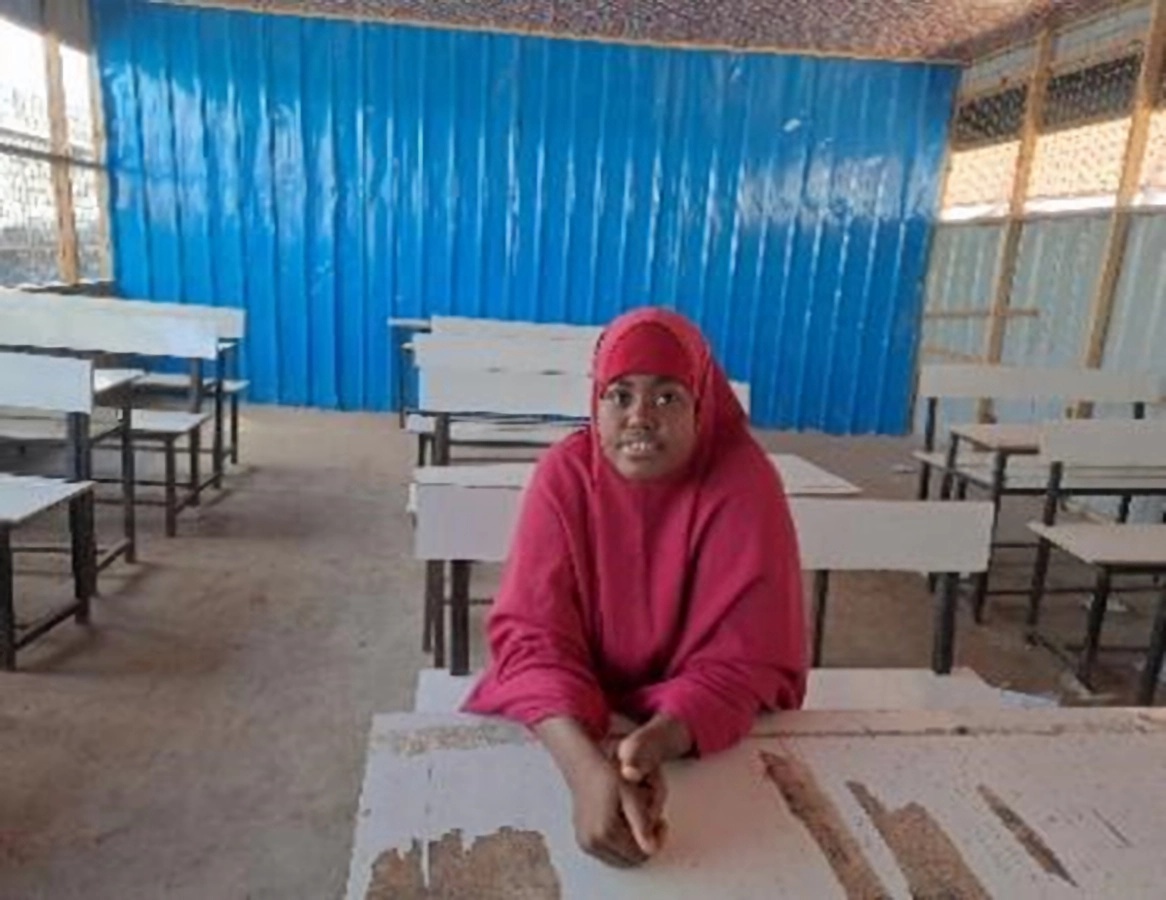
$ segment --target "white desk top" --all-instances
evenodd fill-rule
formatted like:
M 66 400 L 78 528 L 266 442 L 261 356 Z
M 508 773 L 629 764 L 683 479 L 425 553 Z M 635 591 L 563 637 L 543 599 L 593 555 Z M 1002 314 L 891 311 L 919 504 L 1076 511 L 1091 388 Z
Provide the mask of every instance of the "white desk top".
M 0 524 L 9 527 L 18 526 L 38 514 L 90 490 L 93 482 L 68 482 L 61 480 L 27 476 L 16 476 L 0 473 Z
M 146 373 L 142 370 L 126 369 L 95 369 L 93 373 L 93 382 L 95 399 L 113 390 L 133 383 L 144 377 Z
M 504 723 L 438 715 L 398 714 L 374 718 L 346 895 L 352 900 L 374 897 L 581 898 L 661 900 L 753 898 L 962 897 L 1160 897 L 1166 876 L 1161 810 L 1166 807 L 1166 711 L 1110 709 L 1011 710 L 789 713 L 765 722 L 736 749 L 707 759 L 673 764 L 666 769 L 668 838 L 662 852 L 639 870 L 612 870 L 576 849 L 567 790 L 549 757 L 526 731 Z
M 1029 524 L 1030 529 L 1083 561 L 1094 564 L 1128 565 L 1155 564 L 1166 566 L 1166 524 L 1107 524 L 1077 523 L 1049 526 L 1034 522 Z
M 948 676 L 942 676 L 926 669 L 863 669 L 815 668 L 809 674 L 805 708 L 821 710 L 964 709 L 1000 708 L 1007 705 L 1001 692 L 987 684 L 971 669 L 958 669 Z M 443 669 L 427 668 L 419 671 L 413 712 L 428 713 L 454 713 L 458 711 L 479 675 L 455 676 Z
M 493 463 L 480 465 L 460 465 L 433 467 L 420 467 L 414 470 L 414 479 L 417 484 L 432 485 L 446 485 L 471 488 L 506 488 L 519 489 L 524 488 L 534 469 L 533 463 Z M 770 454 L 770 458 L 781 474 L 787 493 L 791 496 L 860 494 L 860 488 L 798 456 L 789 454 Z
M 500 420 L 455 420 L 450 423 L 450 437 L 453 442 L 470 443 L 474 442 L 522 445 L 550 446 L 568 437 L 578 429 L 579 425 L 564 423 L 549 423 L 515 422 Z M 413 413 L 406 417 L 406 430 L 413 434 L 431 434 L 435 433 L 436 419 L 432 416 L 425 416 Z
M 390 318 L 387 320 L 389 327 L 396 327 L 414 329 L 427 329 L 431 327 L 431 320 L 427 318 Z
M 413 477 L 416 484 L 423 485 L 440 485 L 470 488 L 503 488 L 519 490 L 525 487 L 536 467 L 533 463 L 518 462 L 516 463 L 500 463 L 419 467 L 414 470 Z
M 1000 450 L 1015 453 L 1038 453 L 1040 442 L 1040 425 L 1035 423 L 1011 423 L 989 424 L 970 423 L 952 426 L 950 431 L 966 441 L 981 449 L 996 451 Z

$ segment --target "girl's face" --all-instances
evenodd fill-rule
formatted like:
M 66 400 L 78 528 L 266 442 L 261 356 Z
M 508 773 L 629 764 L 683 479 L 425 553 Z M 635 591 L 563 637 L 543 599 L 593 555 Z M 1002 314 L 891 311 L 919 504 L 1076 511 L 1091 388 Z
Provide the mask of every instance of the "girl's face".
M 630 374 L 611 382 L 600 396 L 597 411 L 597 427 L 602 450 L 617 472 L 629 480 L 642 481 L 666 477 L 682 469 L 692 456 L 696 445 L 696 404 L 692 393 L 677 380 L 646 374 Z

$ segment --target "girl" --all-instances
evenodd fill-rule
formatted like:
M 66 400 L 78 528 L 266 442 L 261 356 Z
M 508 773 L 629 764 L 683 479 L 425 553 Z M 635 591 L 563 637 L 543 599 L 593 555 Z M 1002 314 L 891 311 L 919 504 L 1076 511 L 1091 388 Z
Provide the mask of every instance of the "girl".
M 466 702 L 466 711 L 502 715 L 531 727 L 555 760 L 573 796 L 575 833 L 584 850 L 613 865 L 638 865 L 656 851 L 663 835 L 661 764 L 688 755 L 707 755 L 729 747 L 745 736 L 758 712 L 800 707 L 806 680 L 805 630 L 797 543 L 783 489 L 773 465 L 748 431 L 747 418 L 699 331 L 683 317 L 662 309 L 643 309 L 617 318 L 602 334 L 594 359 L 592 417 L 589 427 L 551 449 L 539 463 L 529 487 L 488 628 L 493 661 Z M 601 747 L 613 712 L 642 724 L 618 744 L 613 762 Z

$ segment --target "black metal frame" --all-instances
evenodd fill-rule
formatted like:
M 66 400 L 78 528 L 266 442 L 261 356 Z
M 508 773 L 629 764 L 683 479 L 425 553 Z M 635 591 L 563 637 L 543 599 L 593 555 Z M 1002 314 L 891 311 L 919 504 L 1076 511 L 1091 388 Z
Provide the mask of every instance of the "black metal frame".
M 162 480 L 152 479 L 136 479 L 136 485 L 164 488 L 164 499 L 138 497 L 135 503 L 145 506 L 162 506 L 165 511 L 165 535 L 174 538 L 177 534 L 177 516 L 186 509 L 200 506 L 202 493 L 208 488 L 217 485 L 220 473 L 213 471 L 204 480 L 201 475 L 201 430 L 204 423 L 200 423 L 184 433 L 156 432 L 140 429 L 135 433 L 139 441 L 158 445 L 164 456 L 164 476 Z M 178 442 L 185 437 L 189 442 L 186 454 L 189 458 L 187 479 L 180 481 L 177 472 Z M 108 483 L 112 480 L 97 478 L 98 483 Z M 185 492 L 179 497 L 179 485 L 185 487 Z M 140 447 L 145 450 L 152 448 Z
M 429 465 L 438 466 L 451 464 L 452 450 L 454 446 L 478 449 L 497 450 L 538 449 L 548 446 L 545 441 L 513 439 L 501 440 L 454 440 L 450 434 L 454 421 L 554 427 L 580 426 L 586 423 L 584 419 L 518 414 L 447 412 L 434 412 L 412 409 L 408 413 L 434 419 L 434 432 L 418 434 L 417 467 Z
M 408 394 L 406 375 L 410 368 L 406 360 L 407 355 L 405 347 L 414 335 L 420 333 L 431 333 L 431 326 L 409 325 L 390 323 L 391 336 L 395 336 L 395 347 L 397 360 L 395 381 L 400 405 L 398 409 L 398 419 L 399 427 L 404 428 L 410 405 Z
M 960 573 L 939 573 L 939 589 L 934 592 L 934 611 L 931 668 L 936 674 L 949 675 L 953 668 L 960 580 Z M 816 668 L 822 665 L 825 624 L 829 591 L 829 571 L 820 570 L 814 572 L 813 591 L 813 620 L 812 666 Z
M 987 491 L 989 500 L 993 505 L 993 534 L 995 534 L 1003 499 L 1007 496 L 1043 496 L 1046 492 L 1046 487 L 1009 487 L 1007 483 L 1007 469 L 1009 460 L 1015 456 L 1032 456 L 1038 454 L 1038 450 L 1022 451 L 992 448 L 951 432 L 941 473 L 940 500 L 951 500 L 953 488 L 961 500 L 966 498 L 968 489 L 972 485 Z M 1039 552 L 1039 542 L 1007 542 L 992 540 L 989 550 L 989 567 L 974 579 L 971 600 L 973 616 L 976 623 L 982 623 L 988 596 L 1004 596 L 1026 594 L 1026 590 L 990 589 L 990 572 L 996 549 L 1031 549 Z M 971 472 L 959 470 L 958 454 L 961 438 L 974 448 L 989 450 L 992 455 L 992 469 L 988 481 L 978 480 Z M 938 411 L 938 398 L 928 398 L 925 425 L 925 447 L 933 453 Z M 930 493 L 931 463 L 922 463 L 917 495 L 920 500 L 927 499 Z M 1146 413 L 1146 403 L 1138 401 L 1132 404 L 1133 420 L 1144 420 Z M 1122 497 L 1123 520 L 1128 513 L 1129 497 Z M 1122 496 L 1109 491 L 1100 496 Z
M 446 660 L 446 643 L 445 610 L 448 605 L 450 612 L 450 672 L 455 675 L 467 674 L 469 670 L 470 637 L 469 632 L 469 610 L 472 605 L 485 605 L 492 601 L 485 599 L 472 599 L 470 595 L 471 561 L 456 560 L 448 562 L 450 588 L 448 602 L 446 596 L 446 561 L 427 561 L 426 567 L 424 596 L 422 645 L 424 652 L 432 653 L 435 667 L 444 668 Z M 432 438 L 432 464 L 438 466 L 450 465 L 451 445 L 450 426 L 457 413 L 439 413 L 434 415 L 435 426 Z
M 92 451 L 114 436 L 119 438 L 121 477 L 104 481 L 122 485 L 122 496 L 117 502 L 123 507 L 123 538 L 105 550 L 98 549 L 96 568 L 98 572 L 103 571 L 119 558 L 124 558 L 129 564 L 137 561 L 135 466 L 132 427 L 132 382 L 102 393 L 102 405 L 118 409 L 119 422 L 116 426 L 95 435 L 91 433 L 91 417 L 84 413 L 65 414 L 66 434 L 64 441 L 43 439 L 4 442 L 34 445 L 63 446 L 66 454 L 66 479 L 70 481 L 98 481 L 93 477 Z M 54 545 L 20 547 L 21 552 L 72 552 L 70 547 Z
M 211 455 L 214 474 L 213 486 L 221 489 L 226 459 L 237 466 L 239 459 L 239 417 L 240 399 L 238 391 L 226 392 L 225 385 L 230 378 L 239 341 L 220 341 L 214 375 L 204 376 L 205 361 L 197 358 L 191 359 L 189 384 L 185 389 L 154 387 L 149 389 L 156 394 L 184 390 L 188 397 L 188 412 L 201 413 L 209 385 L 214 411 L 214 437 L 211 447 L 200 451 Z M 229 441 L 226 435 L 229 428 Z
M 1039 644 L 1076 667 L 1077 680 L 1092 690 L 1092 672 L 1100 647 L 1100 639 L 1114 578 L 1123 577 L 1160 577 L 1166 575 L 1166 564 L 1115 564 L 1089 563 L 1098 573 L 1092 589 L 1092 598 L 1087 618 L 1085 638 L 1075 661 L 1061 644 L 1038 630 L 1044 597 L 1051 593 L 1080 593 L 1090 589 L 1073 587 L 1049 589 L 1046 583 L 1053 548 L 1074 556 L 1071 552 L 1057 546 L 1045 536 L 1038 536 L 1036 561 L 1028 594 L 1029 601 L 1026 619 L 1027 638 L 1032 643 Z M 1060 462 L 1052 462 L 1046 488 L 1042 524 L 1053 527 L 1062 500 L 1072 496 L 1116 496 L 1121 498 L 1118 525 L 1127 522 L 1132 498 L 1145 496 L 1166 496 L 1166 486 L 1130 490 L 1128 484 L 1123 491 L 1101 488 L 1081 489 L 1064 486 L 1065 465 Z M 1166 646 L 1166 592 L 1158 585 L 1136 585 L 1122 587 L 1123 592 L 1161 593 L 1138 701 L 1146 706 L 1152 704 Z
M 74 602 L 52 611 L 26 626 L 17 624 L 15 610 L 14 555 L 23 549 L 12 545 L 12 525 L 0 523 L 0 668 L 7 671 L 15 671 L 17 651 L 27 646 L 71 617 L 79 624 L 88 624 L 90 620 L 90 602 L 97 589 L 97 548 L 95 536 L 93 487 L 89 487 L 69 500 L 70 546 L 74 587 Z M 41 511 L 39 515 L 60 504 L 55 504 Z

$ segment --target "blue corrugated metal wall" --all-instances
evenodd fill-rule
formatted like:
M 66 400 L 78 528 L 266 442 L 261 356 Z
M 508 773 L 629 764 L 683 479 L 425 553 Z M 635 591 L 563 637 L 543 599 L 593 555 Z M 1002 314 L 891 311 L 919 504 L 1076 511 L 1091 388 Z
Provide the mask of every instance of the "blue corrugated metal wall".
M 630 306 L 653 302 L 680 308 L 702 325 L 733 377 L 751 381 L 758 424 L 844 432 L 904 430 L 919 323 L 922 280 L 956 70 L 935 66 L 659 49 L 168 7 L 134 0 L 94 0 L 94 19 L 108 134 L 115 269 L 119 290 L 128 296 L 241 305 L 250 313 L 244 363 L 256 400 L 382 410 L 393 404 L 387 317 L 436 313 L 597 323 Z

